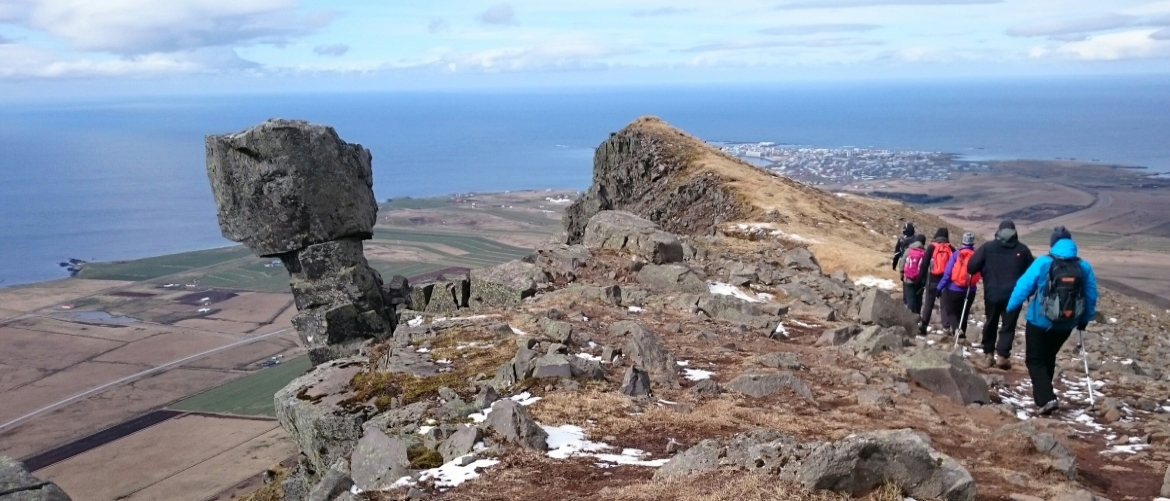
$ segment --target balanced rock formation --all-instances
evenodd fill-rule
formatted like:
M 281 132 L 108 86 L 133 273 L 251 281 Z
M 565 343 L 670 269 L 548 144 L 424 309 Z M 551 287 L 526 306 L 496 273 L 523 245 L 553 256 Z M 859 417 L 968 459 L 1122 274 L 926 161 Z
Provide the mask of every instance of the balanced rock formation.
M 362 241 L 371 238 L 378 208 L 372 190 L 371 153 L 360 145 L 343 142 L 332 128 L 300 121 L 271 120 L 240 133 L 208 136 L 206 141 L 208 173 L 223 235 L 248 246 L 259 256 L 280 258 L 291 277 L 291 287 L 299 313 L 293 321 L 315 364 L 346 354 L 343 347 L 353 341 L 389 337 L 397 322 L 383 291 L 382 277 L 368 265 L 363 253 Z
M 40 480 L 32 475 L 22 463 L 9 457 L 0 456 L 0 501 L 71 501 L 70 497 L 54 483 Z

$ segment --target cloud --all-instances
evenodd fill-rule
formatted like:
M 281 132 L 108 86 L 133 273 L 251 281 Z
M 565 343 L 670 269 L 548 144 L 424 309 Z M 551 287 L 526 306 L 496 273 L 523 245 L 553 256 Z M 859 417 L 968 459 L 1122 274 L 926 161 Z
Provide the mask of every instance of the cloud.
M 1067 37 L 1071 35 L 1082 35 L 1093 32 L 1122 28 L 1131 26 L 1137 21 L 1136 17 L 1117 14 L 1107 14 L 1095 17 L 1049 21 L 1010 28 L 1006 31 L 1007 35 L 1014 37 L 1037 37 L 1044 36 L 1059 40 L 1055 37 Z
M 635 53 L 635 49 L 583 42 L 555 42 L 536 47 L 510 47 L 477 51 L 440 51 L 421 59 L 401 61 L 385 65 L 383 70 L 438 70 L 448 72 L 463 72 L 494 73 L 534 71 L 602 70 L 612 67 L 607 58 Z
M 260 43 L 283 44 L 316 31 L 332 21 L 333 13 L 320 11 L 300 16 L 297 0 L 170 0 L 163 2 L 152 0 L 112 0 L 90 1 L 58 0 L 0 0 L 0 21 L 47 33 L 65 41 L 76 50 L 105 52 L 127 56 L 134 56 L 154 53 L 188 51 L 210 47 Z
M 444 18 L 439 17 L 431 19 L 428 25 L 428 32 L 433 34 L 448 31 L 451 29 L 449 24 Z
M 792 25 L 769 28 L 759 30 L 760 34 L 781 36 L 796 35 L 808 35 L 826 33 L 859 32 L 875 30 L 881 27 L 880 25 L 866 24 L 811 24 L 807 25 Z
M 0 35 L 0 45 L 10 44 L 15 42 L 15 40 L 5 37 L 2 35 Z
M 663 8 L 649 9 L 643 9 L 634 11 L 630 14 L 634 17 L 654 17 L 667 16 L 685 13 L 691 11 L 688 9 L 683 9 L 672 7 L 661 7 Z
M 1150 35 L 1150 38 L 1156 40 L 1170 40 L 1170 28 L 1163 28 L 1156 31 Z
M 786 47 L 802 47 L 813 48 L 859 46 L 868 46 L 883 45 L 881 41 L 852 38 L 834 38 L 830 39 L 773 40 L 753 41 L 738 41 L 720 42 L 700 45 L 678 50 L 674 52 L 695 53 L 747 50 Z
M 257 63 L 243 59 L 232 49 L 223 47 L 209 48 L 165 54 L 158 53 L 139 56 L 117 57 L 91 57 L 69 58 L 43 48 L 17 44 L 0 45 L 0 79 L 17 80 L 71 78 L 122 77 L 136 78 L 188 74 L 212 74 L 236 70 L 252 70 L 261 67 Z
M 516 24 L 515 15 L 514 11 L 510 4 L 506 3 L 501 3 L 492 6 L 480 14 L 477 18 L 481 23 L 492 25 L 511 25 Z
M 1039 46 L 1031 49 L 1030 56 L 1034 58 L 1054 57 L 1090 61 L 1107 61 L 1162 58 L 1170 58 L 1170 44 L 1153 36 L 1162 30 L 1143 29 L 1092 36 L 1082 41 L 1069 42 L 1054 46 Z
M 970 5 L 1003 3 L 1005 0 L 788 0 L 776 6 L 776 9 L 805 9 L 828 8 L 847 8 L 902 5 L 906 6 L 929 5 Z
M 319 56 L 338 57 L 345 55 L 350 50 L 350 46 L 343 44 L 333 44 L 329 45 L 321 45 L 314 48 L 314 52 Z

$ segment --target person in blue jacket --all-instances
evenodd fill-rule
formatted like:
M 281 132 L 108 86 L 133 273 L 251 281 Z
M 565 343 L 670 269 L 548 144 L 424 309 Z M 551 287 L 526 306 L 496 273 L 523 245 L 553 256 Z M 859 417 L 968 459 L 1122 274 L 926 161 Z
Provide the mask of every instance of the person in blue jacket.
M 973 233 L 967 232 L 962 236 L 961 247 L 952 254 L 946 266 L 945 271 L 936 288 L 943 298 L 943 324 L 948 336 L 954 336 L 956 329 L 959 334 L 959 340 L 966 341 L 966 332 L 967 326 L 964 320 L 968 318 L 977 293 L 977 278 L 972 279 L 965 287 L 953 282 L 953 274 L 958 262 L 962 272 L 966 273 L 968 263 L 975 252 L 974 246 L 975 238 Z
M 1050 240 L 1051 249 L 1049 255 L 1038 257 L 1016 283 L 1007 307 L 1007 311 L 1018 312 L 1026 301 L 1031 299 L 1026 315 L 1026 346 L 1025 361 L 1033 386 L 1033 397 L 1041 415 L 1048 415 L 1060 408 L 1052 384 L 1055 373 L 1057 355 L 1074 328 L 1083 331 L 1096 312 L 1098 293 L 1094 272 L 1088 262 L 1077 258 L 1077 248 L 1068 229 L 1060 226 L 1055 228 Z M 1076 319 L 1065 322 L 1053 322 L 1045 312 L 1045 301 L 1048 291 L 1049 274 L 1055 259 L 1066 260 L 1076 259 L 1080 268 L 1082 291 L 1083 309 Z

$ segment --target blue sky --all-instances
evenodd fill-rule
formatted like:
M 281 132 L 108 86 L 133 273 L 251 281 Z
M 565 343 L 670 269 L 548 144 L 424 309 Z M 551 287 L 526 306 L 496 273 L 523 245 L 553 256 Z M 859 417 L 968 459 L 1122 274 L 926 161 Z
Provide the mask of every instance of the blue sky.
M 694 83 L 828 79 L 1130 74 L 1170 73 L 1170 0 L 727 0 L 723 1 L 591 0 L 515 0 L 504 2 L 469 0 L 381 0 L 0 0 L 0 89 L 25 95 L 68 89 L 107 92 L 249 88 L 283 90 L 517 86 L 585 86 L 593 84 Z

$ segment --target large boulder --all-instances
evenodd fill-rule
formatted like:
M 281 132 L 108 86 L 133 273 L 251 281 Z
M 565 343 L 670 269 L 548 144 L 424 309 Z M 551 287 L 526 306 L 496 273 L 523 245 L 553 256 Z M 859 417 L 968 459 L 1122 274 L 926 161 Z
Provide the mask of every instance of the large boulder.
M 370 428 L 358 441 L 352 453 L 351 462 L 351 478 L 360 490 L 373 490 L 390 488 L 396 481 L 409 474 L 410 466 L 408 455 L 409 443 L 398 437 L 391 437 L 379 429 Z
M 864 357 L 872 357 L 886 352 L 901 353 L 906 335 L 901 327 L 882 328 L 878 326 L 869 326 L 846 344 L 856 355 Z
M 477 427 L 473 426 L 462 426 L 444 442 L 439 446 L 438 450 L 443 457 L 445 462 L 450 462 L 462 456 L 469 454 L 474 450 L 475 446 L 482 438 L 481 430 Z
M 655 472 L 654 479 L 663 480 L 713 471 L 724 466 L 761 474 L 775 475 L 784 480 L 794 481 L 801 458 L 811 450 L 782 431 L 770 429 L 756 429 L 725 439 L 706 439 L 689 449 L 678 454 Z
M 472 270 L 470 280 L 470 306 L 475 307 L 513 306 L 521 304 L 524 299 L 535 295 L 537 286 L 544 283 L 546 279 L 544 273 L 537 265 L 521 261 L 511 261 L 491 268 Z
M 343 142 L 332 127 L 301 121 L 274 119 L 242 132 L 224 135 L 211 135 L 206 138 L 207 170 L 218 211 L 219 224 L 225 237 L 243 243 L 262 256 L 274 256 L 302 249 L 310 245 L 347 238 L 370 239 L 378 210 L 372 188 L 371 153 L 360 145 Z
M 621 393 L 633 397 L 649 396 L 651 390 L 650 385 L 650 378 L 648 373 L 636 367 L 629 367 L 626 371 L 620 389 Z
M 814 254 L 806 248 L 800 247 L 784 252 L 781 256 L 781 261 L 783 265 L 796 270 L 808 272 L 821 273 L 822 269 Z
M 344 404 L 352 395 L 349 385 L 353 377 L 363 370 L 362 357 L 331 361 L 296 379 L 275 394 L 274 398 L 276 417 L 314 472 L 323 473 L 338 459 L 347 458 L 362 435 L 363 418 L 345 409 Z
M 574 282 L 587 266 L 592 256 L 588 248 L 582 245 L 553 244 L 538 248 L 524 261 L 533 263 L 541 269 L 549 280 L 556 282 Z
M 700 294 L 708 292 L 708 285 L 695 271 L 685 265 L 670 264 L 666 265 L 646 265 L 638 273 L 637 278 L 638 282 L 656 288 L 674 292 Z
M 678 385 L 678 374 L 680 369 L 674 357 L 663 346 L 657 336 L 636 323 L 627 321 L 617 323 L 611 326 L 611 331 L 618 335 L 627 335 L 628 339 L 622 352 L 633 364 L 649 373 L 652 380 L 656 383 L 674 387 Z
M 774 330 L 779 320 L 778 315 L 787 314 L 787 307 L 779 304 L 765 304 L 750 302 L 734 296 L 721 294 L 704 293 L 700 295 L 695 307 L 709 317 L 727 321 L 735 324 L 764 327 L 770 326 Z
M 676 236 L 659 229 L 655 223 L 629 212 L 621 211 L 603 211 L 589 219 L 581 243 L 589 249 L 604 249 L 628 253 L 650 263 L 659 264 L 683 261 L 683 247 Z
M 510 399 L 504 399 L 493 403 L 486 425 L 510 442 L 534 450 L 543 451 L 548 449 L 547 443 L 548 435 L 530 416 L 526 410 L 518 403 Z
M 862 295 L 860 299 L 860 308 L 856 316 L 857 320 L 865 324 L 874 324 L 883 327 L 891 327 L 900 326 L 908 333 L 916 332 L 919 316 L 908 310 L 902 302 L 893 298 L 882 290 L 875 288 L 869 288 Z
M 927 349 L 898 357 L 898 363 L 905 369 L 908 378 L 929 391 L 943 395 L 962 405 L 991 402 L 988 384 L 961 355 L 933 349 Z
M 894 484 L 915 499 L 936 499 L 946 501 L 971 501 L 975 499 L 976 489 L 973 478 L 965 468 L 952 458 L 933 449 L 927 440 L 911 429 L 878 431 L 855 434 L 836 442 L 822 445 L 805 457 L 796 478 L 809 490 L 828 490 L 862 496 L 888 483 Z
M 816 402 L 812 392 L 802 380 L 790 372 L 784 371 L 779 373 L 759 374 L 745 374 L 737 377 L 727 384 L 727 389 L 755 398 L 760 398 L 774 395 L 785 389 L 791 390 L 809 402 Z
M 33 476 L 21 462 L 7 456 L 0 456 L 0 501 L 71 501 L 70 497 L 54 483 L 41 480 Z

